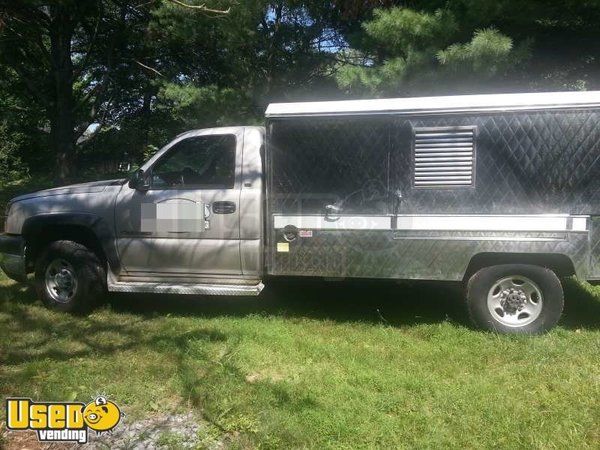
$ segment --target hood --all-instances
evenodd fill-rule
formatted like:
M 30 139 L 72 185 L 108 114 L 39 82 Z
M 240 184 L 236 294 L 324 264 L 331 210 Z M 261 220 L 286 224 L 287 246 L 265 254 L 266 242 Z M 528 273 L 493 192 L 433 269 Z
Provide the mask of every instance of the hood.
M 103 192 L 107 187 L 122 184 L 126 179 L 114 179 L 112 180 L 99 181 L 75 184 L 43 190 L 19 196 L 11 199 L 11 203 L 29 199 L 43 197 L 61 195 L 96 193 Z

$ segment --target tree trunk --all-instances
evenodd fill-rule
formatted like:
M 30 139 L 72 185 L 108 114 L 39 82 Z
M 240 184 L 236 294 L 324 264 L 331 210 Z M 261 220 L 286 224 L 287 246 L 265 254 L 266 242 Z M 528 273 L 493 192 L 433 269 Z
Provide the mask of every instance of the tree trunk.
M 52 7 L 52 23 L 50 29 L 50 36 L 52 71 L 54 86 L 54 92 L 51 115 L 51 133 L 53 149 L 56 156 L 57 171 L 56 175 L 57 181 L 64 183 L 69 177 L 72 172 L 74 157 L 74 123 L 73 100 L 73 66 L 71 58 L 71 44 L 73 33 L 73 27 L 68 8 L 61 4 Z

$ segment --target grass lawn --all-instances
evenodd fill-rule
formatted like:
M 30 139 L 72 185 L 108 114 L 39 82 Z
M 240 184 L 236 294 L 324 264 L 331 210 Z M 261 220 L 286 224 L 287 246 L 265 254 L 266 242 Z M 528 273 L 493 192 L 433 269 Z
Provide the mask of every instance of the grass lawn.
M 4 396 L 29 396 L 36 400 L 88 400 L 97 393 L 107 393 L 127 414 L 126 420 L 141 420 L 156 414 L 193 412 L 202 424 L 200 440 L 207 446 L 220 442 L 235 448 L 273 447 L 348 448 L 365 447 L 468 448 L 597 448 L 600 444 L 600 289 L 568 281 L 566 290 L 567 310 L 559 328 L 539 337 L 507 337 L 475 331 L 465 325 L 458 292 L 445 286 L 422 284 L 408 285 L 359 283 L 279 282 L 268 287 L 259 299 L 235 298 L 210 299 L 163 296 L 110 296 L 109 303 L 85 318 L 50 312 L 40 305 L 31 289 L 0 277 L 0 395 Z M 164 437 L 165 446 L 177 447 L 177 441 Z

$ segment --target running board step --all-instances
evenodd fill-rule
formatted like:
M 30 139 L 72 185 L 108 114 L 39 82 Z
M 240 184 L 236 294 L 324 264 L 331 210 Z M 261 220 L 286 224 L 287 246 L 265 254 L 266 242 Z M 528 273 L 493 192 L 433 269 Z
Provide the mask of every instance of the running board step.
M 171 294 L 198 295 L 225 296 L 258 296 L 264 287 L 262 281 L 255 285 L 215 284 L 170 283 L 144 282 L 121 282 L 113 279 L 109 275 L 107 286 L 109 292 L 144 293 Z

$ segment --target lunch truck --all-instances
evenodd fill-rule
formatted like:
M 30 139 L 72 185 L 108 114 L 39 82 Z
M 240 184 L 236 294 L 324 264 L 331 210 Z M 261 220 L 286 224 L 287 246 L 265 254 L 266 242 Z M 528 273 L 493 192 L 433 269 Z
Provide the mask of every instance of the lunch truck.
M 560 92 L 289 103 L 270 104 L 265 113 L 265 127 L 241 126 L 188 131 L 176 137 L 128 178 L 54 188 L 16 197 L 7 205 L 4 234 L 0 235 L 0 266 L 9 277 L 22 282 L 33 272 L 37 293 L 48 307 L 65 311 L 85 311 L 107 291 L 210 295 L 258 295 L 272 277 L 305 277 L 451 281 L 464 284 L 468 314 L 477 327 L 508 333 L 539 333 L 557 324 L 563 309 L 562 278 L 574 275 L 583 280 L 600 281 L 600 92 Z

